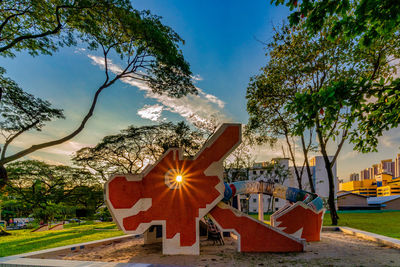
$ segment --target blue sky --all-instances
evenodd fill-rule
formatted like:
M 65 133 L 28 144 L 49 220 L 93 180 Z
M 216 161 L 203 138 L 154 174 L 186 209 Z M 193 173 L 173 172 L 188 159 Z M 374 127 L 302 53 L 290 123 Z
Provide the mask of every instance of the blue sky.
M 158 123 L 142 117 L 171 121 L 190 120 L 188 115 L 190 112 L 203 118 L 212 113 L 217 113 L 223 120 L 247 123 L 245 92 L 250 76 L 257 74 L 266 61 L 264 46 L 260 41 L 266 42 L 272 38 L 272 25 L 280 25 L 290 12 L 286 7 L 270 5 L 269 0 L 240 1 L 133 0 L 133 6 L 139 10 L 146 9 L 163 17 L 162 21 L 176 31 L 186 42 L 182 48 L 185 58 L 190 64 L 193 72 L 199 79 L 195 84 L 204 92 L 197 98 L 190 98 L 177 101 L 166 98 L 158 98 L 128 83 L 119 82 L 102 94 L 94 115 L 83 132 L 70 142 L 32 154 L 28 157 L 53 162 L 68 163 L 72 152 L 84 146 L 96 144 L 104 135 L 115 133 L 129 125 L 142 125 Z M 31 132 L 20 138 L 11 149 L 16 150 L 34 143 L 62 136 L 77 125 L 87 110 L 92 96 L 98 85 L 102 83 L 104 75 L 99 65 L 94 63 L 96 54 L 74 47 L 61 49 L 52 56 L 42 56 L 32 57 L 25 53 L 19 53 L 15 59 L 0 58 L 1 64 L 7 69 L 7 73 L 27 91 L 52 102 L 55 107 L 64 108 L 67 119 L 50 123 L 40 132 Z M 349 145 L 345 146 L 338 163 L 338 175 L 343 178 L 353 171 L 358 171 L 384 158 L 393 158 L 398 151 L 400 136 L 397 130 L 393 130 L 382 139 L 379 154 L 357 155 Z M 281 156 L 280 150 L 271 150 L 266 148 L 256 152 L 263 155 L 258 159 L 269 159 L 275 156 Z

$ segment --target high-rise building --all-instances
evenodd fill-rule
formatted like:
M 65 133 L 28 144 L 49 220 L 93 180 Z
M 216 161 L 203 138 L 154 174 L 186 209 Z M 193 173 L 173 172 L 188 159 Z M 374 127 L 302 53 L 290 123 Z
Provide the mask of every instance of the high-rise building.
M 391 162 L 391 175 L 395 177 L 395 162 Z
M 398 154 L 393 162 L 392 159 L 381 160 L 381 162 L 377 164 L 373 164 L 371 168 L 365 169 L 360 172 L 360 180 L 357 180 L 357 176 L 354 174 L 350 174 L 350 182 L 340 183 L 340 190 L 348 191 L 366 196 L 368 197 L 373 196 L 387 196 L 396 195 L 400 194 L 400 154 Z
M 395 172 L 394 177 L 400 177 L 400 154 L 397 154 L 397 156 L 395 160 Z
M 367 169 L 365 169 L 361 171 L 360 174 L 360 179 L 361 181 L 364 180 L 370 179 L 369 172 L 369 170 Z
M 350 173 L 350 181 L 359 181 L 360 179 L 360 175 L 356 173 L 352 173 L 351 175 Z
M 369 175 L 369 179 L 374 179 L 375 176 L 374 172 L 374 168 L 368 168 Z
M 373 172 L 373 176 L 372 179 L 375 179 L 375 176 L 379 174 L 380 173 L 379 166 L 380 168 L 380 164 L 376 164 L 372 165 Z
M 387 159 L 385 160 L 381 160 L 381 162 L 382 163 L 378 164 L 378 172 L 374 174 L 377 175 L 383 173 L 391 174 L 391 175 L 393 174 L 392 169 L 392 161 L 391 159 Z

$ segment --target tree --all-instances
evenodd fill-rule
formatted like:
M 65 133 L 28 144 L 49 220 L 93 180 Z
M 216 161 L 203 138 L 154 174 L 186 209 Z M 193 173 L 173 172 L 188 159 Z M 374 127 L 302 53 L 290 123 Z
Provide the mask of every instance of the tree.
M 304 0 L 300 1 L 294 0 L 271 0 L 277 4 L 286 3 L 292 10 L 297 9 L 289 16 L 289 20 L 292 25 L 299 24 L 302 20 L 305 26 L 310 32 L 317 33 L 323 29 L 327 32 L 330 38 L 353 38 L 358 37 L 361 45 L 370 46 L 374 40 L 384 38 L 391 39 L 391 35 L 399 30 L 400 20 L 400 7 L 397 1 L 389 0 L 359 0 L 355 1 L 343 0 Z M 324 28 L 327 24 L 331 24 L 328 29 Z
M 48 147 L 60 144 L 74 137 L 83 130 L 87 122 L 92 116 L 101 92 L 121 79 L 133 79 L 147 84 L 155 93 L 164 94 L 174 97 L 180 97 L 189 93 L 196 93 L 197 89 L 192 84 L 189 64 L 185 61 L 179 46 L 184 41 L 171 28 L 162 24 L 159 17 L 153 15 L 148 11 L 140 12 L 132 8 L 128 1 L 120 0 L 110 1 L 92 1 L 86 0 L 69 2 L 36 0 L 38 1 L 11 1 L 10 6 L 2 3 L 1 8 L 5 11 L 0 31 L 4 44 L 0 51 L 3 56 L 14 56 L 13 51 L 27 50 L 33 54 L 42 53 L 50 53 L 56 50 L 56 44 L 74 44 L 77 38 L 81 43 L 87 44 L 89 49 L 99 51 L 103 55 L 104 71 L 105 76 L 102 84 L 96 89 L 90 108 L 77 128 L 65 136 L 55 140 L 33 145 L 14 154 L 5 156 L 0 160 L 1 176 L 3 183 L 7 180 L 7 176 L 4 165 L 36 151 Z M 44 120 L 37 125 L 42 124 L 48 119 L 62 117 L 62 114 L 56 115 L 47 113 Z M 13 131 L 23 133 L 30 129 L 20 128 Z M 110 57 L 120 60 L 113 63 Z M 120 63 L 120 67 L 115 66 Z
M 121 174 L 126 174 L 130 173 L 135 174 L 139 173 L 149 164 L 151 164 L 158 160 L 160 156 L 170 148 L 177 147 L 182 147 L 184 155 L 189 156 L 193 156 L 200 148 L 205 140 L 202 133 L 196 130 L 192 130 L 183 121 L 177 124 L 170 123 L 162 123 L 158 125 L 137 127 L 133 126 L 121 131 L 119 134 L 106 136 L 94 147 L 86 147 L 77 151 L 73 159 L 74 163 L 87 169 L 93 171 L 104 181 L 108 180 L 109 176 L 116 173 Z
M 34 208 L 32 212 L 32 215 L 38 223 L 43 224 L 41 223 L 50 225 L 52 221 L 54 221 L 57 216 L 59 216 L 62 209 L 60 209 L 59 205 L 55 204 L 50 201 L 43 207 L 38 208 Z
M 245 134 L 242 138 L 242 142 L 225 160 L 223 164 L 224 166 L 224 178 L 225 182 L 230 183 L 245 180 L 249 180 L 250 170 L 253 166 L 255 162 L 255 158 L 252 154 L 252 149 L 254 148 L 254 144 L 252 141 L 252 136 Z
M 334 180 L 332 168 L 335 163 L 344 143 L 348 138 L 354 124 L 357 124 L 357 112 L 366 101 L 364 93 L 358 86 L 361 81 L 375 79 L 377 75 L 383 79 L 391 74 L 391 67 L 387 64 L 383 64 L 382 59 L 377 55 L 383 55 L 394 48 L 393 43 L 382 43 L 368 49 L 359 49 L 355 42 L 342 38 L 331 40 L 326 37 L 323 30 L 317 35 L 310 35 L 300 24 L 298 27 L 292 28 L 287 27 L 283 29 L 282 36 L 277 39 L 280 44 L 272 53 L 289 53 L 289 55 L 277 64 L 285 64 L 298 71 L 298 77 L 295 81 L 298 90 L 292 99 L 288 100 L 284 105 L 286 111 L 293 115 L 293 121 L 292 134 L 299 136 L 303 135 L 306 130 L 315 129 L 318 145 L 324 160 L 329 182 L 329 197 L 328 201 L 331 214 L 332 223 L 337 225 L 337 218 L 334 195 Z M 291 72 L 284 72 L 281 76 L 281 83 L 286 84 L 293 82 L 293 76 L 287 74 Z M 328 151 L 329 144 L 336 141 L 337 147 L 332 152 Z M 378 62 L 380 66 L 377 72 L 374 62 Z M 283 95 L 275 94 L 275 97 L 287 97 Z M 332 153 L 333 157 L 328 157 Z
M 371 60 L 365 63 L 372 65 L 373 71 L 370 76 L 355 81 L 355 84 L 350 85 L 358 90 L 364 101 L 361 105 L 355 105 L 354 115 L 358 122 L 350 133 L 350 140 L 354 145 L 354 149 L 363 152 L 377 151 L 378 137 L 382 135 L 384 131 L 398 126 L 400 122 L 397 112 L 400 107 L 400 78 L 394 75 L 398 66 L 399 49 L 400 11 L 400 6 L 397 1 L 387 0 L 359 0 L 355 1 L 343 0 L 319 0 L 315 1 L 303 0 L 299 4 L 294 0 L 272 0 L 277 4 L 285 3 L 292 9 L 297 8 L 289 17 L 291 25 L 300 24 L 312 34 L 318 34 L 322 31 L 330 40 L 347 39 L 355 43 L 360 51 L 370 55 Z M 384 73 L 389 64 L 394 70 L 388 75 Z
M 313 147 L 313 131 L 309 129 L 300 134 L 301 144 L 304 160 L 300 170 L 296 158 L 296 141 L 293 135 L 293 128 L 296 121 L 294 114 L 285 109 L 286 105 L 292 101 L 297 93 L 306 90 L 305 83 L 307 77 L 304 77 L 298 62 L 291 62 L 300 59 L 292 57 L 300 50 L 306 49 L 307 44 L 302 42 L 304 40 L 291 38 L 290 27 L 284 26 L 281 32 L 277 29 L 272 41 L 267 46 L 269 59 L 267 65 L 261 69 L 262 73 L 251 78 L 246 94 L 249 117 L 248 130 L 261 136 L 269 137 L 267 139 L 273 146 L 278 138 L 284 137 L 294 169 L 299 188 L 302 189 L 302 178 L 305 166 L 307 172 L 311 191 L 315 192 L 308 156 Z M 290 46 L 287 42 L 291 42 Z
M 87 27 L 96 23 L 95 19 L 102 13 L 115 8 L 129 9 L 130 5 L 128 1 L 122 0 L 102 0 L 98 1 L 90 0 L 76 0 L 72 1 L 54 0 L 13 0 L 11 1 L 2 1 L 0 7 L 0 34 L 2 37 L 0 40 L 0 53 L 4 56 L 14 57 L 17 51 L 27 50 L 31 55 L 38 55 L 39 53 L 50 54 L 57 50 L 59 46 L 68 45 L 72 45 L 76 43 L 76 36 L 74 31 Z
M 90 210 L 94 213 L 96 209 L 104 203 L 103 197 L 102 186 L 94 175 L 82 169 L 65 166 L 57 166 L 51 165 L 38 161 L 29 160 L 27 161 L 19 161 L 8 164 L 7 168 L 10 179 L 7 185 L 6 189 L 13 198 L 23 205 L 27 217 L 31 213 L 40 214 L 41 218 L 47 220 L 54 215 L 53 208 L 60 205 L 71 207 L 79 207 L 80 205 Z M 55 215 L 63 215 L 61 213 Z
M 39 131 L 42 129 L 46 122 L 59 118 L 64 118 L 62 110 L 58 109 L 52 108 L 50 103 L 25 92 L 11 79 L 3 76 L 5 70 L 0 67 L 0 87 L 2 91 L 2 97 L 1 101 L 0 112 L 2 119 L 0 122 L 0 128 L 5 141 L 1 153 L 1 160 L 4 159 L 9 144 L 16 138 L 23 133 L 30 130 L 35 130 Z
M 31 212 L 25 204 L 11 196 L 10 198 L 6 198 L 1 204 L 2 211 L 1 218 L 7 221 L 9 221 L 10 218 L 27 217 Z

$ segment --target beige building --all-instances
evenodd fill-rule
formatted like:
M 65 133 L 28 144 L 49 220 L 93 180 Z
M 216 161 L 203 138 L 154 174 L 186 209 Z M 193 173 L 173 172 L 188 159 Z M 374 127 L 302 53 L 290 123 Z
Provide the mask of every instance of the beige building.
M 337 201 L 339 210 L 353 210 L 366 208 L 368 207 L 367 198 L 367 197 L 362 195 L 349 192 L 344 192 L 346 193 L 342 193 L 338 194 Z
M 397 154 L 397 156 L 395 160 L 394 175 L 395 178 L 400 177 L 400 154 Z
M 360 179 L 359 180 L 360 175 L 356 173 L 352 173 L 351 175 L 350 173 L 350 181 L 359 181 Z

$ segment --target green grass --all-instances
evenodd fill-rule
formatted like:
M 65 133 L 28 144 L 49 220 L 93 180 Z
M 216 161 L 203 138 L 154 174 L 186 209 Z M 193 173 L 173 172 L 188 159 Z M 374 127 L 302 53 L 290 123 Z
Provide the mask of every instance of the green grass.
M 29 230 L 17 230 L 9 231 L 10 236 L 0 236 L 0 257 L 24 253 L 34 251 L 79 243 L 80 243 L 103 239 L 123 235 L 123 232 L 118 230 L 107 230 L 116 228 L 115 224 L 111 222 L 104 223 L 84 224 L 83 225 L 73 224 L 65 225 L 65 230 L 47 231 L 33 233 Z
M 116 225 L 110 221 L 105 223 L 87 223 L 79 225 L 77 223 L 65 225 L 65 229 L 57 231 L 48 231 L 33 233 L 29 230 L 22 230 L 8 231 L 13 235 L 0 237 L 0 257 L 18 254 L 45 249 L 103 239 L 122 235 L 124 233 L 116 229 Z M 339 226 L 346 226 L 387 236 L 400 239 L 400 211 L 396 212 L 370 212 L 366 213 L 354 212 L 339 212 Z M 324 225 L 327 226 L 331 225 L 329 213 L 326 213 L 324 217 Z M 265 215 L 264 220 L 270 220 L 270 215 Z M 257 219 L 258 215 L 250 215 Z
M 400 239 L 400 211 L 386 212 L 377 211 L 375 212 L 368 211 L 368 212 L 339 212 L 339 226 L 345 226 L 362 230 L 394 238 Z M 331 226 L 331 221 L 329 213 L 325 213 L 323 223 L 324 226 Z M 270 215 L 264 215 L 264 220 L 269 221 L 270 219 Z M 258 214 L 252 214 L 251 217 L 258 219 Z
M 400 211 L 395 211 L 391 212 L 357 213 L 352 213 L 348 212 L 342 213 L 339 212 L 339 226 L 345 226 L 362 230 L 394 238 L 400 239 Z M 324 225 L 329 226 L 331 225 L 330 213 L 326 213 L 324 216 Z

